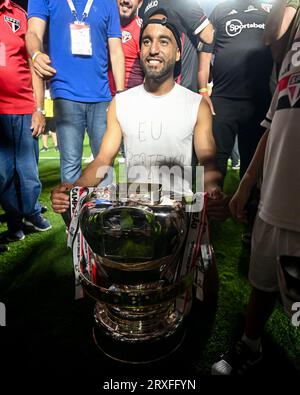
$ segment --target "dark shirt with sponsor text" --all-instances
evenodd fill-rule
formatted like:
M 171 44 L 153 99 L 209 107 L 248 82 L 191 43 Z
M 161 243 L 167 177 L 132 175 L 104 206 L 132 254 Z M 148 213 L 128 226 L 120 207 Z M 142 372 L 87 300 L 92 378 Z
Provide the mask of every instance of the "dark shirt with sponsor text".
M 273 3 L 271 0 L 260 1 L 254 0 L 250 1 L 240 0 L 227 0 L 217 5 L 212 12 L 209 18 L 215 28 L 215 41 L 213 45 L 204 45 L 202 50 L 206 52 L 211 52 L 214 54 L 213 59 L 212 76 L 214 85 L 213 90 L 213 95 L 215 96 L 239 99 L 251 99 L 256 98 L 260 99 L 263 96 L 270 96 L 269 81 L 272 68 L 272 58 L 270 48 L 265 46 L 262 39 L 265 27 L 266 19 Z

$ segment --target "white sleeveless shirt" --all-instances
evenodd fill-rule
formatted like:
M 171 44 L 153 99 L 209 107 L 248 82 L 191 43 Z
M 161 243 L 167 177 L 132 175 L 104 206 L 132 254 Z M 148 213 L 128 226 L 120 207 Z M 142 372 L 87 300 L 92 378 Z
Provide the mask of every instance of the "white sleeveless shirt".
M 191 195 L 191 167 L 194 129 L 197 121 L 198 111 L 202 96 L 195 93 L 175 83 L 171 91 L 164 95 L 156 96 L 146 91 L 143 84 L 116 95 L 116 113 L 123 135 L 125 147 L 125 153 L 128 177 L 128 181 L 155 183 L 161 183 L 164 190 L 168 191 L 172 190 L 178 194 Z M 171 169 L 171 182 L 169 175 L 169 169 Z

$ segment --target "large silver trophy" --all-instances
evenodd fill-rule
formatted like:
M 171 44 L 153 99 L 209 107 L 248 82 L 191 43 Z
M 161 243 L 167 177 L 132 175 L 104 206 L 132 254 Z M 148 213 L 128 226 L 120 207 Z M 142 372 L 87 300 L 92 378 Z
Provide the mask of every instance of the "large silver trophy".
M 70 228 L 69 240 L 72 245 L 75 270 L 77 280 L 84 292 L 96 300 L 94 312 L 94 338 L 98 346 L 104 353 L 117 360 L 135 363 L 155 361 L 170 354 L 179 347 L 184 338 L 184 319 L 191 307 L 193 284 L 196 280 L 195 271 L 199 261 L 199 239 L 201 232 L 200 220 L 203 212 L 190 213 L 187 209 L 187 203 L 161 194 L 160 188 L 145 184 L 133 193 L 120 193 L 121 188 L 112 187 L 89 190 L 85 188 L 78 188 L 72 191 L 75 210 Z

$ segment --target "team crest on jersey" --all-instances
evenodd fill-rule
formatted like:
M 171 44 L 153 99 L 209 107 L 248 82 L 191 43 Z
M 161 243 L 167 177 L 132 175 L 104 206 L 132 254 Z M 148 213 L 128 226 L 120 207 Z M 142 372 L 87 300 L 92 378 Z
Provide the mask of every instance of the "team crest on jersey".
M 4 19 L 5 21 L 10 27 L 12 29 L 13 33 L 17 32 L 20 28 L 20 20 L 6 16 L 7 15 L 4 15 Z
M 272 4 L 266 3 L 261 3 L 261 5 L 262 9 L 268 13 L 270 13 L 270 12 L 272 8 Z
M 122 43 L 126 43 L 127 42 L 131 39 L 132 39 L 132 35 L 131 33 L 127 31 L 123 31 L 122 34 Z
M 300 73 L 298 73 L 290 76 L 290 77 L 287 88 L 289 100 L 292 108 L 300 98 Z

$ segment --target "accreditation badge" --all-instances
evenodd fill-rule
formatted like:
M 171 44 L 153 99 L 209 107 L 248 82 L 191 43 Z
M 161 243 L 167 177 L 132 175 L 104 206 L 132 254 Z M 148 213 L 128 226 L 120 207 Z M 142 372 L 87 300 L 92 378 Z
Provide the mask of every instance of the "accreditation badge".
M 71 43 L 71 51 L 73 55 L 77 55 L 90 56 L 92 55 L 92 47 L 90 30 L 90 26 L 84 23 L 72 23 L 71 25 L 70 23 Z

